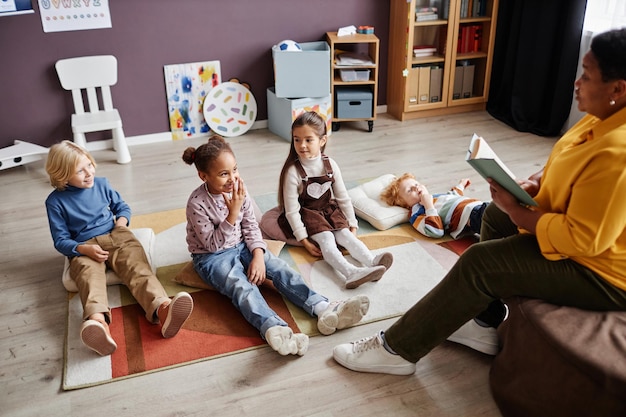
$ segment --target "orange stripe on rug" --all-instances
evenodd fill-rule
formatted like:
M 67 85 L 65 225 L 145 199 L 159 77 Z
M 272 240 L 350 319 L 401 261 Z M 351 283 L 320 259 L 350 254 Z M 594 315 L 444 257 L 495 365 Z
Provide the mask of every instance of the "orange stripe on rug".
M 246 321 L 228 298 L 214 291 L 202 290 L 191 294 L 194 300 L 194 311 L 179 333 L 171 339 L 164 339 L 161 334 L 161 326 L 147 322 L 143 309 L 137 304 L 128 305 L 112 309 L 113 320 L 111 327 L 112 335 L 119 347 L 111 357 L 112 377 L 117 378 L 225 354 L 264 345 L 265 341 L 260 336 L 257 330 Z M 261 287 L 261 291 L 271 308 L 296 332 L 301 332 L 280 294 L 270 288 Z
M 457 240 L 451 240 L 440 243 L 439 245 L 455 253 L 460 256 L 465 250 L 478 241 L 476 237 L 472 236 L 465 236 Z

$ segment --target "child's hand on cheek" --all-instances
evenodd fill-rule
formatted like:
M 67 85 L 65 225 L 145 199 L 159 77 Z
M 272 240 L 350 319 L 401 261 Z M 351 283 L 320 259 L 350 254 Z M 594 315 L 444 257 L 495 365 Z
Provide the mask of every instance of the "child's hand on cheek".
M 245 188 L 243 180 L 239 177 L 234 184 L 233 190 L 230 196 L 226 193 L 222 194 L 224 198 L 225 203 L 229 211 L 228 219 L 229 223 L 234 224 L 238 216 L 246 196 Z

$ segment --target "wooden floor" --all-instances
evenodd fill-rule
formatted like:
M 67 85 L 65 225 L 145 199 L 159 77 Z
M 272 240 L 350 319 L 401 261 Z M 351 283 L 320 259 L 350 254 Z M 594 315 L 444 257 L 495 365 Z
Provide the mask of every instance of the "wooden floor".
M 368 335 L 393 323 L 393 319 L 344 330 L 328 337 L 314 337 L 304 358 L 282 357 L 266 347 L 238 355 L 207 361 L 86 389 L 64 392 L 61 388 L 67 295 L 61 283 L 62 258 L 52 247 L 43 201 L 51 190 L 42 160 L 0 172 L 0 415 L 7 416 L 332 416 L 500 416 L 489 390 L 488 377 L 491 358 L 447 341 L 421 360 L 414 375 L 407 377 L 354 373 L 339 366 L 331 359 L 332 346 Z M 382 114 L 376 120 L 372 134 L 367 132 L 367 122 L 343 123 L 340 130 L 332 134 L 326 152 L 337 160 L 346 181 L 375 177 L 387 173 L 412 172 L 433 191 L 444 191 L 462 177 L 472 178 L 468 194 L 488 201 L 487 185 L 463 160 L 472 133 L 483 135 L 517 176 L 525 177 L 541 168 L 555 140 L 518 132 L 480 112 L 445 117 L 400 122 Z M 204 139 L 131 146 L 132 164 L 116 165 L 113 151 L 93 152 L 99 164 L 96 175 L 108 177 L 136 214 L 184 207 L 189 193 L 200 183 L 194 168 L 184 164 L 180 158 L 185 146 L 199 146 Z M 252 196 L 275 191 L 280 170 L 288 151 L 288 142 L 262 128 L 231 139 L 242 176 Z

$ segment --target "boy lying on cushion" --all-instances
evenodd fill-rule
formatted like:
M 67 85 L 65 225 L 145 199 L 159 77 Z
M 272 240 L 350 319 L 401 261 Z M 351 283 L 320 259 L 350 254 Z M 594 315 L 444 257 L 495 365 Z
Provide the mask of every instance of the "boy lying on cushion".
M 430 194 L 426 186 L 418 182 L 413 174 L 405 173 L 394 180 L 381 192 L 381 199 L 388 204 L 403 207 L 410 210 L 409 222 L 419 232 L 428 237 L 441 238 L 447 231 L 455 240 L 465 232 L 470 231 L 479 235 L 484 210 L 488 203 L 463 196 L 463 190 L 470 184 L 470 180 L 466 178 L 462 179 L 456 186 L 446 193 Z

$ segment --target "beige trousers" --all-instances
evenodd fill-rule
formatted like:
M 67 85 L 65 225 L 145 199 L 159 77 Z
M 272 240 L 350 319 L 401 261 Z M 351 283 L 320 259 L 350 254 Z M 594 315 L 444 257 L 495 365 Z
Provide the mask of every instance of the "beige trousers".
M 83 320 L 88 319 L 92 314 L 103 313 L 110 324 L 111 317 L 108 301 L 106 283 L 106 267 L 111 268 L 118 276 L 144 310 L 149 321 L 153 323 L 159 322 L 155 312 L 161 304 L 169 299 L 165 290 L 154 274 L 141 244 L 127 227 L 117 226 L 110 233 L 95 237 L 85 242 L 87 244 L 97 244 L 104 250 L 109 252 L 108 260 L 104 263 L 98 262 L 86 256 L 78 256 L 70 259 L 70 276 L 76 282 L 83 307 Z

